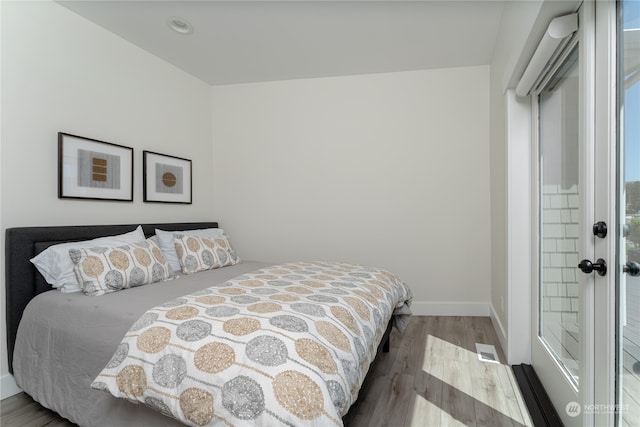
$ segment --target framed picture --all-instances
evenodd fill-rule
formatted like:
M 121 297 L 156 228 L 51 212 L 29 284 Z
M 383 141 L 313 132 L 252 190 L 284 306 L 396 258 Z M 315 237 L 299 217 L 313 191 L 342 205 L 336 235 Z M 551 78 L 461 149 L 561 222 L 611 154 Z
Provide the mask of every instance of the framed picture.
M 58 137 L 58 198 L 87 199 L 129 201 L 133 201 L 133 148 L 97 140 L 59 132 Z
M 192 164 L 191 160 L 181 158 L 147 151 L 143 151 L 143 182 L 144 202 L 178 203 L 192 204 Z

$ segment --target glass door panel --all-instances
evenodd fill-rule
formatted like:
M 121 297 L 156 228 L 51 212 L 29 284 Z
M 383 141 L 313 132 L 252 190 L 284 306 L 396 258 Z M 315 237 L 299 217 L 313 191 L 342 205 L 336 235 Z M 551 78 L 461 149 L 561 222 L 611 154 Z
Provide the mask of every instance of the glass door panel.
M 540 217 L 540 247 L 539 316 L 538 335 L 570 383 L 577 389 L 579 383 L 580 361 L 580 292 L 576 268 L 581 247 L 580 234 L 584 228 L 581 223 L 580 167 L 581 157 L 579 141 L 579 105 L 580 99 L 578 48 L 575 47 L 538 95 L 539 113 L 539 152 L 541 186 Z
M 617 376 L 617 425 L 624 426 L 637 425 L 640 419 L 640 176 L 640 2 L 627 0 L 620 3 L 618 30 L 619 108 L 619 157 L 620 185 L 619 210 L 622 226 L 619 238 L 620 261 L 623 267 L 618 273 L 618 278 Z

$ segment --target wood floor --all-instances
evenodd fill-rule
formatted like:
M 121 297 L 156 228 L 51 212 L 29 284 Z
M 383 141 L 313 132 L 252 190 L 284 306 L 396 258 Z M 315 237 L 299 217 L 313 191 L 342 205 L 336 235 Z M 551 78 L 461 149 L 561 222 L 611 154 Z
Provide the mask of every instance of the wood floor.
M 489 318 L 477 317 L 414 316 L 404 334 L 392 331 L 390 352 L 381 354 L 373 365 L 361 390 L 358 402 L 353 406 L 344 421 L 348 427 L 391 426 L 395 427 L 410 426 L 533 426 L 517 386 L 510 367 L 506 365 L 504 356 Z M 71 427 L 75 425 L 33 402 L 27 394 L 22 393 L 0 401 L 0 426 L 5 427 Z M 481 362 L 476 353 L 475 343 L 495 345 L 502 363 Z

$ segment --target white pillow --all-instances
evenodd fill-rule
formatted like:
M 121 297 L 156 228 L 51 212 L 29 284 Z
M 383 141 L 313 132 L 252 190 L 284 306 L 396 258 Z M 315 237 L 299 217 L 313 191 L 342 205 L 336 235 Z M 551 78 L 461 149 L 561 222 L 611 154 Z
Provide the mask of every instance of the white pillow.
M 158 240 L 159 246 L 168 262 L 172 271 L 178 271 L 182 269 L 175 249 L 174 242 L 175 234 L 186 236 L 206 237 L 213 238 L 224 236 L 223 230 L 219 228 L 210 228 L 204 229 L 178 231 L 166 231 L 158 229 L 154 229 Z
M 91 240 L 76 242 L 70 242 L 51 246 L 30 260 L 37 268 L 48 283 L 64 292 L 75 292 L 81 290 L 80 284 L 74 272 L 74 264 L 69 255 L 69 249 L 74 249 L 89 248 L 99 246 L 117 246 L 146 240 L 142 227 L 138 226 L 135 230 L 130 232 L 119 235 L 102 237 Z

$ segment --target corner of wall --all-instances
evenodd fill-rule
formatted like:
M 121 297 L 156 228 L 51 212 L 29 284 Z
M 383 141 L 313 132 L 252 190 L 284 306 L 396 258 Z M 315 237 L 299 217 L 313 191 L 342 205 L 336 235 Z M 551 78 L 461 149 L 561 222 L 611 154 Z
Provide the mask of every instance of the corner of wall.
M 5 399 L 19 393 L 23 391 L 17 386 L 17 385 L 12 374 L 5 374 L 0 377 L 0 400 Z

